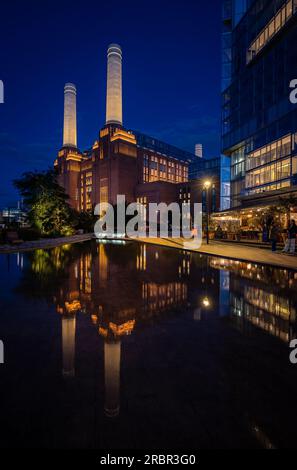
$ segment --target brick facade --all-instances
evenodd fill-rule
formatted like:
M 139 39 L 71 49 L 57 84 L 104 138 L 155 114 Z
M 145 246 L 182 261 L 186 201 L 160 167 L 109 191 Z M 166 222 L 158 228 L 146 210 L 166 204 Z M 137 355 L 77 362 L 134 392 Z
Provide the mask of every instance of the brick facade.
M 100 201 L 115 204 L 118 195 L 125 195 L 127 203 L 135 202 L 144 196 L 147 202 L 163 202 L 170 203 L 178 200 L 178 185 L 188 182 L 188 169 L 189 163 L 168 155 L 139 146 L 134 133 L 116 125 L 107 125 L 100 132 L 99 139 L 94 144 L 90 151 L 83 153 L 74 148 L 62 148 L 58 154 L 55 164 L 59 174 L 59 181 L 69 196 L 71 206 L 79 211 L 91 211 Z

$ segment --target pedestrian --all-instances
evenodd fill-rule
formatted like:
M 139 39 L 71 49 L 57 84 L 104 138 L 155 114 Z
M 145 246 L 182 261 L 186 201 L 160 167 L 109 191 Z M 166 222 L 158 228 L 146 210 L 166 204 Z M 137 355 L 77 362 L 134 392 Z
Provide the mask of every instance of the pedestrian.
M 262 236 L 262 240 L 264 243 L 268 242 L 269 234 L 269 232 L 267 224 L 265 222 L 263 229 Z
M 223 237 L 223 231 L 220 225 L 219 225 L 216 230 L 215 234 L 215 238 L 219 240 L 221 240 Z
M 292 220 L 290 223 L 288 231 L 288 238 L 284 249 L 283 252 L 293 254 L 295 254 L 296 244 L 297 226 L 295 220 Z
M 277 250 L 277 244 L 280 231 L 279 227 L 277 223 L 273 221 L 270 227 L 270 234 L 269 238 L 272 246 L 272 252 L 276 252 Z

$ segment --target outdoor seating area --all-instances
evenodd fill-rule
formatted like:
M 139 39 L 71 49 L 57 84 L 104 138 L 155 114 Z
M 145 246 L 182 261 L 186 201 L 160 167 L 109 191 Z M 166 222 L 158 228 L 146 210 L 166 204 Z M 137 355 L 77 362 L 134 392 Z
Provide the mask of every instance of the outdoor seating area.
M 245 245 L 269 249 L 273 251 L 288 253 L 291 255 L 296 255 L 297 212 L 294 205 L 288 208 L 284 202 L 280 203 L 276 206 L 258 207 L 234 210 L 228 211 L 224 213 L 216 213 L 211 216 L 211 228 L 210 239 L 225 242 L 241 243 Z

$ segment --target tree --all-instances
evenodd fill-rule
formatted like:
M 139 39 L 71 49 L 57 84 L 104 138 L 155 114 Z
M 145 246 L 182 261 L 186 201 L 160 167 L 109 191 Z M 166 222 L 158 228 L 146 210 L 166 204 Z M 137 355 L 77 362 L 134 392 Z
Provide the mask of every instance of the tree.
M 75 216 L 76 218 L 76 224 L 75 224 L 77 229 L 81 229 L 89 233 L 94 231 L 94 227 L 96 222 L 98 219 L 94 214 L 92 211 L 84 211 L 82 212 L 76 212 Z
M 291 215 L 291 210 L 295 207 L 297 207 L 297 196 L 295 195 L 291 195 L 287 198 L 280 197 L 279 200 L 279 202 L 280 210 L 284 213 L 286 214 L 288 222 L 290 221 Z
M 37 228 L 41 235 L 47 236 L 70 235 L 74 232 L 74 220 L 73 211 L 67 202 L 69 198 L 62 187 L 57 183 L 57 174 L 54 169 L 43 172 L 30 172 L 24 173 L 22 177 L 14 181 L 15 186 L 21 194 L 28 212 L 28 219 L 33 227 Z

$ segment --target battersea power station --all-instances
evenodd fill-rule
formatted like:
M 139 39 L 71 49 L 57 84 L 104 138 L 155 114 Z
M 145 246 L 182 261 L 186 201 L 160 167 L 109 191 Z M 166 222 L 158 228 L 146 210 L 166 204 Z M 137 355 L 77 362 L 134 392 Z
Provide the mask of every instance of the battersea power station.
M 189 164 L 195 156 L 190 153 L 171 146 L 142 134 L 128 130 L 123 126 L 122 107 L 122 51 L 120 45 L 112 44 L 108 47 L 107 62 L 106 125 L 99 131 L 99 136 L 90 150 L 82 152 L 77 148 L 76 87 L 73 83 L 66 83 L 64 91 L 64 121 L 63 146 L 59 153 L 55 163 L 59 176 L 59 182 L 64 188 L 70 199 L 71 206 L 79 211 L 90 211 L 99 203 L 108 202 L 116 205 L 117 195 L 125 195 L 128 203 L 137 201 L 146 204 L 152 202 L 158 203 L 162 202 L 169 203 L 180 200 L 188 202 L 189 194 L 185 184 L 188 182 Z

